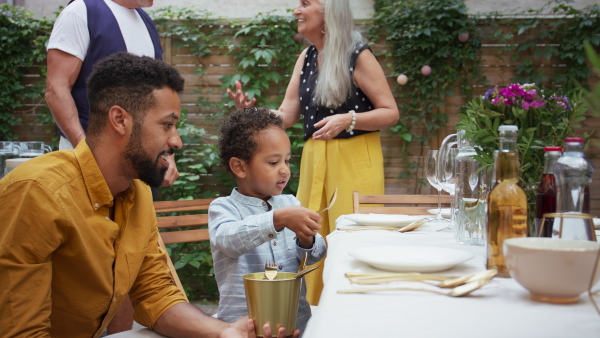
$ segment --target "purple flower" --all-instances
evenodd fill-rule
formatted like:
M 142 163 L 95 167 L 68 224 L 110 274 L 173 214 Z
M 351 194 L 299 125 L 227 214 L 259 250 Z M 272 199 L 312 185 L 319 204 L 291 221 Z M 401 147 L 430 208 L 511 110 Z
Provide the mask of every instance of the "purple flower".
M 572 107 L 568 98 L 569 97 L 563 96 L 563 103 L 566 104 L 567 108 L 569 109 L 573 109 L 573 107 Z
M 531 101 L 534 99 L 539 98 L 539 96 L 536 90 L 534 89 L 529 90 L 525 91 L 525 95 L 524 96 L 525 100 L 530 101 Z
M 504 104 L 504 99 L 501 97 L 496 97 L 491 100 L 491 103 L 496 105 L 500 105 Z
M 511 84 L 506 87 L 501 89 L 496 86 L 487 90 L 484 96 L 482 97 L 484 101 L 489 101 L 492 105 L 501 106 L 519 106 L 526 110 L 533 108 L 543 108 L 549 101 L 552 106 L 558 106 L 564 109 L 572 109 L 568 99 L 566 96 L 558 96 L 555 94 L 546 100 L 543 91 L 539 93 L 534 84 Z
M 518 84 L 512 84 L 504 88 L 499 91 L 500 95 L 506 97 L 504 98 L 511 99 L 517 97 L 522 97 L 526 94 L 525 90 L 523 90 L 522 86 Z
M 497 95 L 497 87 L 496 85 L 494 88 L 490 88 L 490 89 L 486 91 L 484 98 L 489 101 L 492 97 Z M 495 93 L 496 95 L 494 95 Z
M 560 107 L 564 110 L 568 109 L 572 109 L 572 107 L 567 97 L 563 95 L 559 96 L 555 94 L 551 96 L 549 100 L 552 101 L 555 106 L 559 106 Z
M 535 100 L 531 101 L 524 101 L 522 102 L 522 106 L 525 110 L 529 110 L 529 108 L 539 108 L 543 107 L 546 103 L 545 101 Z

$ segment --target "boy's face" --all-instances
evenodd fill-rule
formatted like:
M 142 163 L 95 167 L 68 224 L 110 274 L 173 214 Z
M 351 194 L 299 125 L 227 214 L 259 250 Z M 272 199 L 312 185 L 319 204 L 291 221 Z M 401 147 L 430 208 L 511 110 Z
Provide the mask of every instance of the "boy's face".
M 271 127 L 262 131 L 256 135 L 256 141 L 258 148 L 249 163 L 245 163 L 245 178 L 238 180 L 238 188 L 239 192 L 247 196 L 256 197 L 267 201 L 271 196 L 281 194 L 287 183 L 290 177 L 290 171 L 289 162 L 291 155 L 291 150 L 290 141 L 284 130 L 278 127 Z

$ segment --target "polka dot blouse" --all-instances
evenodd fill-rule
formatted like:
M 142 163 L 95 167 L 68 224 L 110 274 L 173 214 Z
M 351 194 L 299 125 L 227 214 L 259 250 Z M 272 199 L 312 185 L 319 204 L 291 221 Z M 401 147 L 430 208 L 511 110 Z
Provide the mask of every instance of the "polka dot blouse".
M 313 92 L 316 84 L 318 67 L 317 66 L 317 60 L 318 52 L 314 44 L 307 49 L 305 61 L 301 72 L 300 81 L 300 94 L 299 92 L 301 110 L 304 120 L 304 140 L 309 139 L 318 128 L 314 128 L 314 124 L 328 116 L 335 114 L 344 114 L 352 110 L 358 113 L 369 111 L 373 109 L 372 104 L 369 99 L 359 88 L 353 87 L 351 93 L 342 105 L 333 109 L 322 106 L 315 106 L 313 99 Z M 359 54 L 370 47 L 360 43 L 351 58 L 349 73 L 353 75 L 355 65 Z M 334 138 L 348 138 L 368 133 L 373 131 L 365 131 L 354 129 L 354 135 L 351 135 L 344 130 Z

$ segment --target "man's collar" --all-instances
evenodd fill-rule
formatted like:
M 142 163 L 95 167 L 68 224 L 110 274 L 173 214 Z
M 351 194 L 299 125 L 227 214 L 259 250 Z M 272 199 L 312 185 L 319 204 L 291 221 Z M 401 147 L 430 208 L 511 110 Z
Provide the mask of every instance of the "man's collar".
M 113 197 L 106 181 L 97 163 L 91 150 L 84 139 L 77 146 L 74 151 L 75 155 L 80 167 L 85 186 L 89 196 L 92 207 L 96 210 L 102 206 L 112 203 Z

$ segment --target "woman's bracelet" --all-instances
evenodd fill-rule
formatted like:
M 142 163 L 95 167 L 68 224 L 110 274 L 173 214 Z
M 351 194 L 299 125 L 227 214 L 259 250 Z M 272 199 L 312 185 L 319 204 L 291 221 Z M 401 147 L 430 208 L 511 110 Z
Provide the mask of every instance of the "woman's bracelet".
M 355 134 L 353 132 L 356 122 L 356 112 L 353 110 L 351 110 L 348 112 L 352 114 L 352 118 L 350 126 L 345 130 L 351 135 Z

